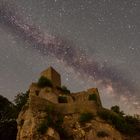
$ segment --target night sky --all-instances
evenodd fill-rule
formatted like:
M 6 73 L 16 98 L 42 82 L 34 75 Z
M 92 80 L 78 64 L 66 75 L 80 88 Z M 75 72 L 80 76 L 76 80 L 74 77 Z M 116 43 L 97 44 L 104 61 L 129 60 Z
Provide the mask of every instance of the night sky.
M 62 83 L 68 87 L 73 92 L 84 90 L 93 87 L 97 87 L 99 90 L 103 105 L 108 108 L 113 105 L 119 105 L 124 112 L 131 114 L 140 114 L 140 44 L 140 0 L 25 0 L 0 0 L 0 94 L 6 97 L 12 101 L 18 92 L 25 92 L 31 83 L 37 81 L 40 73 L 49 66 L 53 66 L 62 76 Z

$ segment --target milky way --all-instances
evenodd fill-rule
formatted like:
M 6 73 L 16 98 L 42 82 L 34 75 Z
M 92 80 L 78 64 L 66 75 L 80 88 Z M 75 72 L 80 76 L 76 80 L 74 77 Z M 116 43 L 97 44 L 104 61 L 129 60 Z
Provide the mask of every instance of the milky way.
M 16 13 L 15 6 L 11 7 L 11 4 L 10 6 L 6 3 L 2 2 L 0 6 L 0 22 L 5 26 L 10 29 L 12 33 L 16 34 L 22 38 L 22 39 L 27 41 L 31 43 L 31 47 L 36 50 L 39 51 L 40 54 L 45 55 L 52 55 L 59 60 L 60 60 L 69 67 L 72 67 L 76 73 L 79 72 L 82 76 L 82 74 L 93 77 L 94 80 L 98 82 L 100 87 L 106 88 L 110 87 L 114 94 L 118 95 L 116 96 L 121 96 L 123 92 L 123 97 L 127 98 L 128 102 L 131 101 L 132 98 L 138 94 L 137 91 L 134 86 L 130 81 L 126 80 L 124 80 L 123 75 L 123 74 L 111 66 L 109 66 L 104 62 L 101 67 L 99 62 L 93 57 L 87 55 L 84 50 L 79 48 L 71 42 L 64 38 L 52 35 L 49 34 L 45 32 L 36 25 L 36 26 L 26 22 L 23 17 L 17 14 Z M 138 103 L 137 104 L 136 108 L 139 108 L 138 100 L 135 99 L 134 102 Z

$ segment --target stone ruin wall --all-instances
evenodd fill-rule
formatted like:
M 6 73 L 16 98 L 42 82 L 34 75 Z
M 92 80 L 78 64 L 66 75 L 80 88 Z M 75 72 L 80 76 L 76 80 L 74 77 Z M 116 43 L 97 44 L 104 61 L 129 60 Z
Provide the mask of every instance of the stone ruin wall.
M 50 88 L 46 88 L 40 89 L 34 82 L 30 87 L 30 96 L 32 100 L 34 98 L 37 102 L 37 104 L 41 104 L 38 102 L 42 101 L 44 102 L 43 106 L 47 106 L 44 104 L 49 104 L 53 105 L 55 110 L 63 114 L 69 114 L 85 112 L 89 112 L 96 113 L 96 112 L 101 106 L 101 104 L 99 94 L 97 89 L 95 88 L 90 89 L 87 91 L 80 92 L 76 93 L 73 93 L 68 96 L 67 95 L 68 103 L 58 103 L 58 96 L 60 96 L 56 93 L 54 92 L 57 92 L 52 90 L 54 89 Z M 95 101 L 89 101 L 88 98 L 90 94 L 94 94 L 93 93 L 97 95 L 97 102 Z M 31 102 L 35 104 L 36 107 L 35 101 L 31 100 Z M 39 92 L 38 96 L 36 93 L 38 93 Z
M 37 96 L 30 96 L 30 107 L 34 110 L 42 110 L 42 111 L 46 109 L 47 107 L 47 106 L 51 105 L 54 109 L 54 111 L 65 115 L 70 114 L 81 113 L 86 112 L 90 112 L 96 114 L 97 111 L 99 107 L 98 106 L 96 103 L 97 102 L 91 101 L 78 102 L 70 103 L 62 103 L 56 104 L 49 101 L 45 99 L 41 98 Z
M 52 72 L 52 80 L 55 87 L 61 87 L 61 80 L 60 76 L 57 72 L 53 71 Z
M 51 68 L 49 68 L 41 73 L 41 76 L 43 76 L 47 78 L 52 81 L 53 86 L 56 87 L 61 87 L 61 77 L 59 73 L 54 70 L 54 69 L 50 67 Z
M 58 96 L 54 91 L 53 92 L 51 88 L 45 88 L 41 89 L 41 90 L 39 94 L 39 97 L 43 98 L 53 103 L 58 103 Z
M 98 108 L 97 104 L 93 101 L 86 101 L 82 102 L 81 103 L 79 102 L 69 103 L 57 104 L 55 108 L 57 112 L 58 112 L 65 115 L 70 114 L 80 113 L 89 112 L 96 114 L 96 113 L 98 109 Z
M 72 96 L 75 100 L 75 102 L 86 102 L 84 101 L 89 102 L 90 102 L 88 99 L 90 94 L 96 94 L 97 98 L 97 104 L 101 106 L 102 106 L 100 98 L 99 93 L 97 88 L 93 88 L 89 89 L 86 91 L 75 93 L 72 94 Z
M 101 99 L 99 93 L 98 89 L 96 88 L 91 88 L 86 91 L 90 94 L 95 93 L 97 96 L 97 103 L 102 107 Z

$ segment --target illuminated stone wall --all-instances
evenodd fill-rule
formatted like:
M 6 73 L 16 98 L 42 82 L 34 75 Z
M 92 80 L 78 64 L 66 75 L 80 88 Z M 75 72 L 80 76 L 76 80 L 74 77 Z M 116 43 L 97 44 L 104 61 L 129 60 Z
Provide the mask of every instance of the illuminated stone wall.
M 61 87 L 61 77 L 59 73 L 54 69 L 51 67 L 49 67 L 49 68 L 41 73 L 41 76 L 43 76 L 51 80 L 54 87 Z

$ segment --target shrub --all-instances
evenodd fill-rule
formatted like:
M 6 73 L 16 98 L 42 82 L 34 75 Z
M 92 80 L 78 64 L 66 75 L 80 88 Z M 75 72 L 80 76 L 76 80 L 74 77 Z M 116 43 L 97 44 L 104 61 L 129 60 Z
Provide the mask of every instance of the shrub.
M 62 127 L 60 127 L 59 130 L 57 130 L 60 136 L 60 139 L 65 140 L 73 140 L 75 139 L 71 136 L 69 136 L 68 132 Z
M 37 130 L 40 134 L 44 134 L 48 128 L 49 127 L 47 123 L 48 122 L 44 120 L 44 121 L 40 123 Z
M 43 88 L 46 87 L 52 87 L 53 86 L 51 80 L 50 80 L 47 78 L 43 76 L 42 75 L 39 79 L 37 85 L 38 83 L 38 86 Z
M 63 119 L 62 115 L 58 114 L 57 115 L 57 120 L 55 122 L 54 127 L 59 133 L 63 132 L 62 123 L 63 125 Z
M 140 130 L 140 121 L 137 119 L 131 116 L 121 116 L 121 115 L 114 112 L 106 109 L 103 109 L 99 111 L 98 114 L 100 117 L 109 123 L 113 125 L 116 129 L 124 134 L 131 136 L 134 136 L 139 134 Z
M 140 129 L 140 120 L 139 119 L 132 116 L 126 116 L 124 117 L 128 127 L 128 133 L 131 135 L 139 135 Z
M 70 90 L 68 90 L 66 86 L 62 86 L 61 88 L 64 93 L 66 94 L 70 94 Z
M 68 90 L 66 86 L 61 86 L 63 87 L 58 87 L 56 88 L 62 92 L 62 93 L 66 94 L 70 94 L 70 90 Z
M 87 122 L 91 120 L 92 118 L 93 120 L 93 114 L 91 113 L 82 113 L 80 116 L 79 121 L 82 122 Z
M 67 103 L 68 101 L 67 102 L 67 97 L 65 96 L 59 96 L 58 98 L 58 102 L 61 103 Z
M 56 114 L 57 118 L 54 122 L 52 126 L 59 134 L 60 135 L 60 139 L 67 140 L 69 140 L 69 136 L 67 132 L 62 126 L 64 118 L 61 114 L 58 113 Z M 72 139 L 71 138 L 71 140 L 72 140 Z
M 57 130 L 58 127 L 58 129 L 62 126 L 63 120 L 64 119 L 62 115 L 61 114 L 57 114 L 57 120 L 55 122 L 54 126 Z
M 15 106 L 18 112 L 19 113 L 24 106 L 27 102 L 29 97 L 29 91 L 26 91 L 26 93 L 20 93 L 16 96 L 14 100 Z M 19 114 L 17 114 L 17 115 L 18 115 Z
M 48 127 L 53 126 L 53 121 L 51 116 L 49 114 L 46 119 L 39 124 L 37 131 L 41 134 L 43 134 L 47 131 Z
M 48 114 L 47 118 L 47 122 L 48 126 L 53 126 L 54 122 L 53 123 L 52 115 Z
M 117 113 L 118 114 L 122 116 L 124 115 L 124 112 L 122 111 L 120 111 L 120 107 L 116 105 L 114 106 L 112 106 L 111 109 L 112 111 Z
M 90 94 L 88 100 L 98 101 L 97 100 L 97 95 L 95 94 Z
M 55 130 L 59 133 L 60 137 L 60 139 L 65 140 L 75 140 L 73 138 L 69 136 L 68 132 L 64 129 L 62 125 L 63 123 L 64 118 L 63 117 L 62 115 L 58 113 L 57 116 L 57 120 L 55 122 L 54 126 Z
M 49 114 L 53 112 L 54 110 L 53 105 L 49 104 L 48 104 L 45 109 L 45 111 Z
M 130 132 L 130 128 L 128 124 L 126 122 L 123 116 L 118 115 L 118 114 L 109 110 L 104 109 L 99 112 L 98 113 L 100 117 L 106 121 L 111 124 L 118 130 L 123 133 L 127 133 L 126 134 Z
M 109 135 L 107 132 L 103 131 L 98 131 L 97 134 L 98 137 L 108 137 Z

